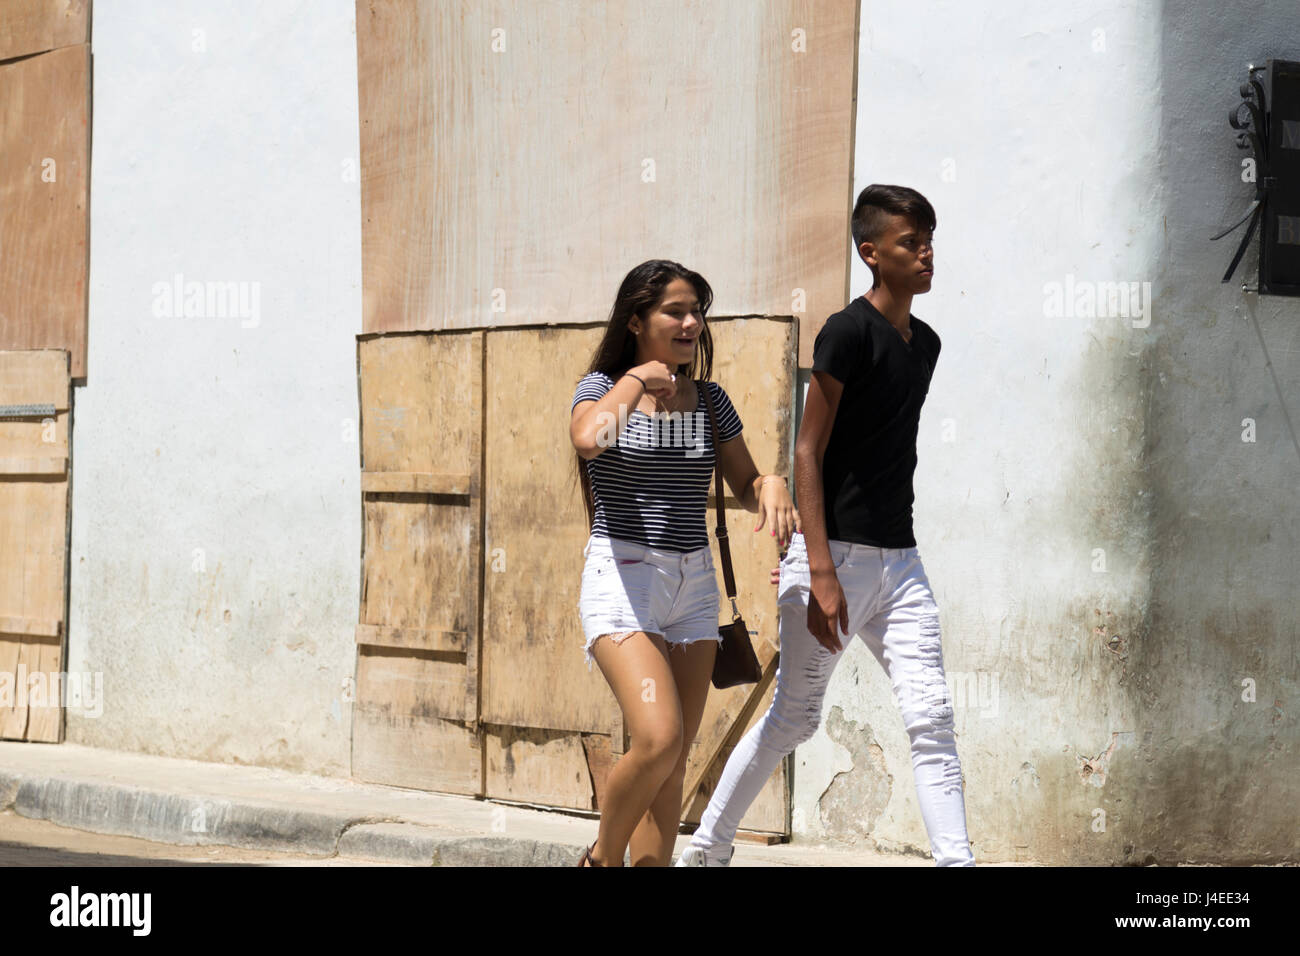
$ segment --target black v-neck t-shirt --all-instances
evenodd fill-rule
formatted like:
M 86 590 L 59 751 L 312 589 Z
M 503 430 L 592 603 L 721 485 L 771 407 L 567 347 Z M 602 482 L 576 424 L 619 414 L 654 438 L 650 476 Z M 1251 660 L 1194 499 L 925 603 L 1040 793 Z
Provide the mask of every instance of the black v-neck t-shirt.
M 825 520 L 828 538 L 886 548 L 915 547 L 912 524 L 913 477 L 917 461 L 916 443 L 920 413 L 941 346 L 940 338 L 929 325 L 910 315 L 911 343 L 863 296 L 829 318 L 815 338 L 812 370 L 828 373 L 844 385 L 822 464 Z

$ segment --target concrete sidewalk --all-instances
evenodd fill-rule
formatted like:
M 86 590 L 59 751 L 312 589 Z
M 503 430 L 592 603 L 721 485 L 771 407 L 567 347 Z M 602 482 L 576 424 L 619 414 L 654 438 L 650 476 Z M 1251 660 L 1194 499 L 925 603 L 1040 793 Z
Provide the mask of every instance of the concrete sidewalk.
M 571 866 L 598 832 L 595 817 L 532 809 L 471 798 L 376 785 L 249 766 L 217 764 L 72 745 L 0 741 L 0 809 L 73 828 L 179 845 L 217 844 L 253 849 L 425 865 L 462 866 Z M 800 843 L 766 846 L 738 844 L 733 866 L 933 866 L 929 857 L 883 854 L 868 850 Z M 684 834 L 678 838 L 677 853 L 690 839 Z

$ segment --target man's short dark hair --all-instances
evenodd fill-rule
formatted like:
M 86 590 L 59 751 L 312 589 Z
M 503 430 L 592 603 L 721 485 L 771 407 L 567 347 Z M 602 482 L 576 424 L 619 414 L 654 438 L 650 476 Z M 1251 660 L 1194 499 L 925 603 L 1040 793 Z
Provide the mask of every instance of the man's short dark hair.
M 936 214 L 930 202 L 918 191 L 905 186 L 872 184 L 859 193 L 852 215 L 851 226 L 855 249 L 859 248 L 865 241 L 878 242 L 892 215 L 906 216 L 918 227 L 932 233 L 936 226 Z

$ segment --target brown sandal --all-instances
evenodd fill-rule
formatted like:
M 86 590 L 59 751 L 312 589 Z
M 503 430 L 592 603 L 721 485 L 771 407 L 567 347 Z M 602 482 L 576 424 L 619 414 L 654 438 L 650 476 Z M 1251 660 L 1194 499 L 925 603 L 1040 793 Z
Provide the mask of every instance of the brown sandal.
M 582 856 L 579 860 L 577 866 L 582 867 L 586 866 L 593 867 L 603 867 L 604 865 L 596 862 L 591 855 L 591 850 L 594 849 L 594 842 L 590 847 L 586 848 Z

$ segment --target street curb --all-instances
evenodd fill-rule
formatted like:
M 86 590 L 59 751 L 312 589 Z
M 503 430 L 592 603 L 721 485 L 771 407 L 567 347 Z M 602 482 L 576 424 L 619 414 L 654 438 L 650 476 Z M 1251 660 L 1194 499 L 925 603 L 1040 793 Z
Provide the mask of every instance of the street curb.
M 409 863 L 413 865 L 466 867 L 481 866 L 504 867 L 573 866 L 581 854 L 581 847 L 553 842 L 503 837 L 439 836 L 433 828 L 405 823 L 357 824 L 342 835 L 338 845 L 338 856 Z
M 22 780 L 21 775 L 0 769 L 0 812 L 12 809 L 18 788 L 18 784 Z
M 427 866 L 572 866 L 582 853 L 582 846 L 510 837 L 447 836 L 432 827 L 396 820 L 297 809 L 291 806 L 238 801 L 220 797 L 183 794 L 53 776 L 37 777 L 0 770 L 0 811 L 9 810 L 28 818 L 45 820 L 65 827 L 177 845 L 224 845 L 246 849 L 353 858 Z
M 11 809 L 22 816 L 44 820 L 66 827 L 182 845 L 219 844 L 243 848 L 295 852 L 327 856 L 333 854 L 339 837 L 353 820 L 346 816 L 304 811 L 278 806 L 236 802 L 224 798 L 196 796 L 57 777 L 40 778 L 24 777 L 20 778 Z

